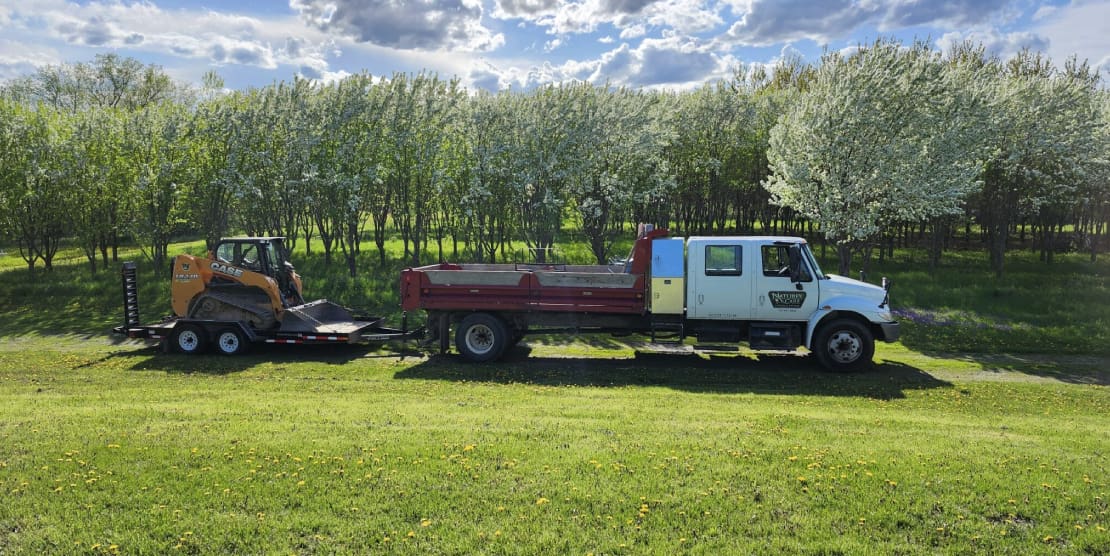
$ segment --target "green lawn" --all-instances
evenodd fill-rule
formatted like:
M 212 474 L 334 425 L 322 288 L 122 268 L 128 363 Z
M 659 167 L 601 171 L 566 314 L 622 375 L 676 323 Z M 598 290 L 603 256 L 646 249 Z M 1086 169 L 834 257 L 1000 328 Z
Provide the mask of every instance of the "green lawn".
M 243 358 L 169 356 L 137 345 L 110 346 L 98 340 L 28 338 L 3 341 L 0 356 L 0 553 L 281 553 L 394 551 L 404 553 L 928 553 L 932 552 L 1049 553 L 1105 553 L 1109 548 L 1110 402 L 1105 383 L 1105 360 L 1081 360 L 1056 365 L 934 359 L 894 346 L 880 348 L 881 365 L 871 374 L 837 375 L 818 372 L 808 360 L 794 356 L 710 358 L 604 349 L 586 344 L 524 346 L 501 365 L 468 365 L 451 356 L 408 356 L 368 349 L 261 349 Z M 562 357 L 567 351 L 596 357 Z
M 105 332 L 120 320 L 119 279 L 114 270 L 91 276 L 78 256 L 33 279 L 8 256 L 0 271 L 0 554 L 330 553 L 573 554 L 877 553 L 1106 554 L 1110 551 L 1110 379 L 1108 265 L 1070 256 L 1051 268 L 1016 253 L 1003 282 L 992 282 L 980 255 L 953 253 L 937 272 L 924 271 L 912 252 L 901 252 L 874 272 L 895 277 L 895 307 L 904 312 L 904 341 L 879 347 L 874 372 L 841 375 L 820 372 L 807 356 L 742 354 L 712 357 L 644 351 L 634 339 L 545 337 L 529 339 L 500 364 L 470 365 L 454 357 L 367 347 L 261 347 L 245 357 L 183 357 L 137 343 L 114 344 Z M 326 297 L 386 315 L 396 323 L 396 256 L 387 268 L 376 268 L 368 249 L 364 275 L 352 280 L 297 250 L 297 265 L 306 275 L 307 297 Z M 168 311 L 165 271 L 144 263 L 141 296 L 146 320 Z

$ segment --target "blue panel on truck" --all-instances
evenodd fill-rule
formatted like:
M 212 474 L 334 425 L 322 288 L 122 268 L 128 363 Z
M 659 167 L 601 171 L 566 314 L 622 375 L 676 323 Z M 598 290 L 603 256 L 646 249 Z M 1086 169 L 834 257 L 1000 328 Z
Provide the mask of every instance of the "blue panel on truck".
M 652 249 L 651 278 L 684 278 L 684 240 L 679 238 L 652 239 Z

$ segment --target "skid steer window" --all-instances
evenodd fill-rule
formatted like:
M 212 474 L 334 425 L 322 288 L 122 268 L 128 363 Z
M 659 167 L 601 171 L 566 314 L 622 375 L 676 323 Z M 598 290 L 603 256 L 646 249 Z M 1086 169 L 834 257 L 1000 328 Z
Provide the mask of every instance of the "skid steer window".
M 261 263 L 259 259 L 259 254 L 257 245 L 250 244 L 243 246 L 241 257 L 237 266 L 239 266 L 254 271 L 261 271 Z
M 218 246 L 216 253 L 216 258 L 220 261 L 229 264 L 235 264 L 235 249 L 236 245 L 233 243 L 225 243 Z

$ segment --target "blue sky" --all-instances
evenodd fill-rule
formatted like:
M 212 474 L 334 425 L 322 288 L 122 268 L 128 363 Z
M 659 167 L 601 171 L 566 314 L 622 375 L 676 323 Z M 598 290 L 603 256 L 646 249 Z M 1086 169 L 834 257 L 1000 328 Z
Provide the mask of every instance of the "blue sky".
M 230 88 L 261 86 L 299 76 L 326 81 L 364 70 L 376 75 L 426 70 L 460 78 L 469 89 L 526 89 L 543 83 L 579 80 L 647 88 L 686 89 L 731 74 L 738 68 L 773 63 L 787 55 L 817 62 L 822 51 L 845 49 L 883 37 L 928 40 L 942 50 L 956 40 L 972 39 L 1004 58 L 1026 46 L 1044 52 L 1060 64 L 1074 54 L 1110 75 L 1110 0 L 936 0 L 416 0 L 232 0 L 201 2 L 178 0 L 118 1 L 0 0 L 0 81 L 29 73 L 43 65 L 88 61 L 97 54 L 111 52 L 160 65 L 174 78 L 198 84 L 206 71 L 215 70 Z

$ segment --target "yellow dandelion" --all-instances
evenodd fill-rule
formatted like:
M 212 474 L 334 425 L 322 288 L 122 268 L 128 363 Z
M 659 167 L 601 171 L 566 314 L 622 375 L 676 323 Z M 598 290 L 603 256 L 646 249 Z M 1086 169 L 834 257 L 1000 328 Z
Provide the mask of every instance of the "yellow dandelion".
M 540 498 L 536 500 L 536 505 L 542 505 L 546 504 L 550 502 L 547 498 L 543 497 L 540 497 Z
M 407 533 L 407 537 L 410 538 L 416 537 L 415 536 L 415 532 L 411 530 Z
M 429 527 L 432 523 L 430 519 L 422 519 L 420 523 L 421 528 L 422 527 Z

